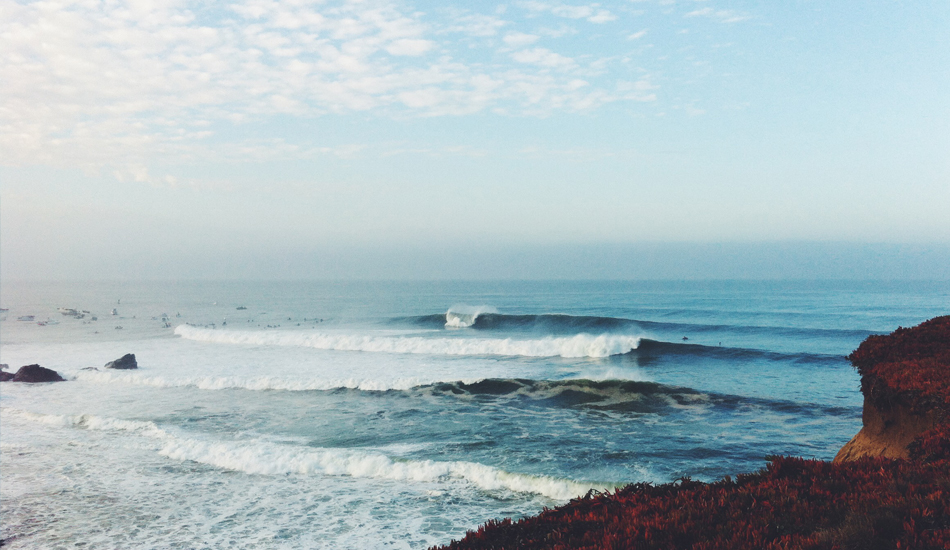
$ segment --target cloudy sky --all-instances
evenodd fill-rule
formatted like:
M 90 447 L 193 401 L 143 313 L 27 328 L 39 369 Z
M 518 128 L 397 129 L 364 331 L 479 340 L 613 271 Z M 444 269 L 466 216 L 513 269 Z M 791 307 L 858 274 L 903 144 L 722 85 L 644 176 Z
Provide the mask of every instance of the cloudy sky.
M 487 276 L 619 276 L 636 264 L 636 277 L 683 275 L 663 263 L 711 258 L 726 246 L 735 261 L 748 251 L 762 262 L 804 253 L 817 266 L 821 257 L 910 258 L 950 274 L 950 2 L 649 0 L 589 3 L 532 0 L 502 3 L 381 0 L 59 1 L 0 0 L 0 273 L 4 278 L 333 277 L 464 277 L 473 264 L 498 263 Z M 646 250 L 656 271 L 634 259 Z M 722 276 L 742 275 L 736 262 Z M 591 272 L 584 272 L 585 251 L 590 251 Z M 535 262 L 504 270 L 529 256 Z M 570 262 L 570 273 L 551 267 Z

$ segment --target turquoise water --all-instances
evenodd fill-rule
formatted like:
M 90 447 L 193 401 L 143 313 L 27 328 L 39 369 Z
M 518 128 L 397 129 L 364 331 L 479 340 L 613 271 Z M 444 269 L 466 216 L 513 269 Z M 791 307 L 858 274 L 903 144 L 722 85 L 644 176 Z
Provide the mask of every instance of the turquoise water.
M 868 335 L 912 325 L 950 310 L 950 284 L 913 282 L 776 282 L 210 283 L 3 283 L 0 360 L 14 368 L 33 362 L 57 370 L 70 380 L 62 384 L 0 386 L 2 536 L 14 548 L 94 547 L 99 548 L 422 548 L 454 539 L 489 519 L 533 514 L 587 492 L 638 481 L 665 482 L 686 476 L 707 481 L 763 467 L 766 455 L 783 454 L 829 459 L 860 427 L 861 400 L 857 376 L 844 357 Z M 102 365 L 126 353 L 136 353 L 139 370 L 105 371 Z M 89 311 L 82 319 L 59 314 L 59 306 Z

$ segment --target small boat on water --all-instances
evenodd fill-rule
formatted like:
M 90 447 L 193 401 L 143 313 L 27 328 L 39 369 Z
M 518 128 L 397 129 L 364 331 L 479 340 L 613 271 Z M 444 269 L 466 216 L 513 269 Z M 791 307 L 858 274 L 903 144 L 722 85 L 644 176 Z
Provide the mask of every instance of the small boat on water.
M 16 319 L 19 321 L 31 322 L 35 320 L 35 316 L 33 315 L 27 315 L 23 316 L 20 316 Z
M 67 316 L 77 316 L 81 314 L 78 310 L 71 308 L 67 308 L 61 307 L 57 309 L 62 315 Z
M 111 312 L 111 315 L 116 316 L 118 315 L 117 309 L 113 308 Z

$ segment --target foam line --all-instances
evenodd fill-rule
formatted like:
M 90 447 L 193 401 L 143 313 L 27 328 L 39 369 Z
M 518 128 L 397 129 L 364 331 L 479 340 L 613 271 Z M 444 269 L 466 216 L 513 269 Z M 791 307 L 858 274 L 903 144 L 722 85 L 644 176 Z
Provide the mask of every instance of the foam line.
M 98 383 L 120 383 L 134 385 L 168 388 L 173 387 L 194 387 L 204 390 L 243 389 L 257 391 L 271 390 L 290 391 L 321 391 L 339 389 L 354 389 L 368 391 L 406 390 L 423 385 L 438 382 L 438 380 L 415 378 L 411 377 L 386 380 L 352 378 L 344 379 L 298 379 L 273 376 L 254 376 L 250 377 L 232 376 L 177 377 L 155 376 L 139 372 L 131 373 L 122 372 L 80 371 L 75 376 L 76 380 Z M 478 379 L 466 380 L 473 382 Z

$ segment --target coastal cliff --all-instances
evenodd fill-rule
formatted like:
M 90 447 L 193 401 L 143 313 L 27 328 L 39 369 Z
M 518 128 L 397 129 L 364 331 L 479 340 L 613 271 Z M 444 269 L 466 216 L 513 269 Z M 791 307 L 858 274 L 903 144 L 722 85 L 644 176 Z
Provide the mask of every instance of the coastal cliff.
M 861 386 L 865 399 L 862 430 L 844 446 L 832 462 L 773 456 L 764 470 L 707 484 L 685 479 L 664 485 L 633 484 L 611 493 L 590 494 L 528 519 L 493 521 L 442 548 L 449 549 L 660 549 L 677 548 L 704 549 L 787 548 L 842 549 L 950 549 L 950 316 L 935 318 L 910 329 L 900 328 L 890 335 L 869 337 L 848 358 L 861 374 Z
M 934 410 L 923 414 L 915 414 L 910 406 L 904 403 L 897 402 L 889 404 L 883 410 L 866 398 L 862 415 L 863 428 L 837 453 L 834 459 L 836 463 L 856 460 L 864 457 L 909 458 L 910 454 L 909 445 L 923 433 L 935 427 L 938 421 L 938 415 Z

